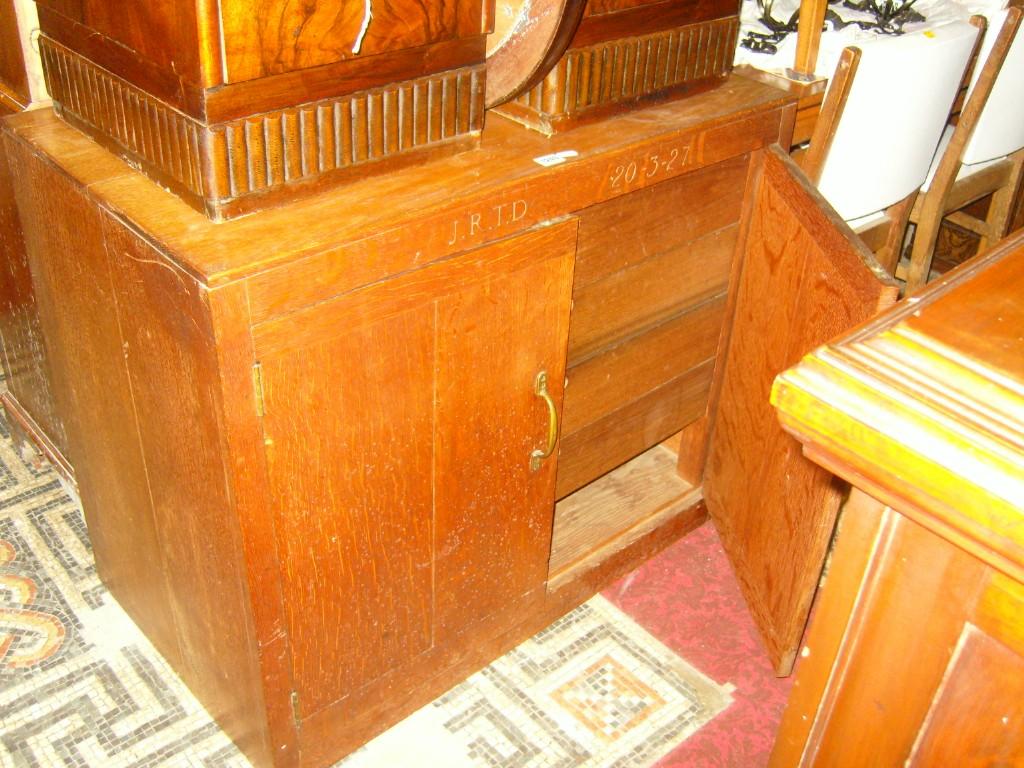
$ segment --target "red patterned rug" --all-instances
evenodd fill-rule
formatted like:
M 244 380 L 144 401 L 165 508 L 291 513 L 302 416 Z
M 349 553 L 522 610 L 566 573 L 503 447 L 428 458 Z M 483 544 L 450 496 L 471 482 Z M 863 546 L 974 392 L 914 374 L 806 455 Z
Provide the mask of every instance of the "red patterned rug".
M 734 684 L 733 700 L 729 707 L 655 764 L 657 768 L 759 768 L 766 765 L 793 679 L 775 676 L 712 524 L 707 523 L 602 593 L 654 636 L 714 680 Z

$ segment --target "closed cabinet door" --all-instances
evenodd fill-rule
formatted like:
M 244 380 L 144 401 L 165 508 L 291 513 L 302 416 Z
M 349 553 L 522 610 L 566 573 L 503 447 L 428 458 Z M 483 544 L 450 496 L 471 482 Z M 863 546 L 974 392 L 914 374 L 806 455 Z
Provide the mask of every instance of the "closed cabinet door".
M 300 717 L 306 717 L 391 670 L 397 670 L 530 591 L 543 588 L 550 547 L 555 475 L 553 443 L 561 402 L 576 226 L 575 220 L 549 225 L 436 263 L 254 327 L 268 466 Z

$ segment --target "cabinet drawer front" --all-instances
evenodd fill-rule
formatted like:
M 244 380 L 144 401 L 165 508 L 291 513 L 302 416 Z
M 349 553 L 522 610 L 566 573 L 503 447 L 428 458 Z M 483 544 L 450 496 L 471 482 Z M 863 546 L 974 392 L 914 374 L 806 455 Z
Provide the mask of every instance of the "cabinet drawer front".
M 267 462 L 281 552 L 282 580 L 301 717 L 308 716 L 392 670 L 404 667 L 435 646 L 472 641 L 470 626 L 545 583 L 554 493 L 554 457 L 533 472 L 529 455 L 547 441 L 548 407 L 533 391 L 537 371 L 546 370 L 555 408 L 560 407 L 576 222 L 566 221 L 470 252 L 391 281 L 375 285 L 254 330 L 261 370 Z

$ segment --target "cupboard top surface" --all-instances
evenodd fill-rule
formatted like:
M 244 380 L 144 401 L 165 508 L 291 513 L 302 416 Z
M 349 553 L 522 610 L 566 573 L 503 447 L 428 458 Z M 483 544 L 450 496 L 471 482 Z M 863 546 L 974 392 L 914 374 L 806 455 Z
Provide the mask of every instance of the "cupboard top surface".
M 47 109 L 9 119 L 8 131 L 43 154 L 125 220 L 144 233 L 186 271 L 211 288 L 345 245 L 364 244 L 333 258 L 365 260 L 401 246 L 414 249 L 395 271 L 496 239 L 529 226 L 776 141 L 779 121 L 768 113 L 793 101 L 775 88 L 741 77 L 732 77 L 718 89 L 686 99 L 648 108 L 548 138 L 493 115 L 488 117 L 480 149 L 371 179 L 298 202 L 219 224 L 210 221 L 59 120 Z M 558 166 L 544 167 L 533 159 L 569 150 L 579 153 Z M 731 126 L 726 141 L 717 140 L 715 130 Z
M 786 427 L 803 441 L 810 457 L 1016 579 L 1024 577 L 1024 312 L 1018 299 L 1024 289 L 1024 233 L 1020 233 L 845 337 L 816 351 L 777 379 L 772 398 Z
M 962 282 L 904 322 L 908 330 L 927 337 L 942 346 L 944 355 L 963 358 L 965 366 L 978 366 L 982 375 L 993 380 L 1004 380 L 1020 392 L 1024 385 L 1024 301 L 1024 240 L 1016 239 L 1020 246 L 1014 256 L 995 261 L 990 267 Z

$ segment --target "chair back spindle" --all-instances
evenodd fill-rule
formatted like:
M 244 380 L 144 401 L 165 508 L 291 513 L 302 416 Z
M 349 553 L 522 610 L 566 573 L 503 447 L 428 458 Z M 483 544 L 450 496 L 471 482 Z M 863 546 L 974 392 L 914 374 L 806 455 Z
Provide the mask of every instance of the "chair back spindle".
M 971 23 L 957 21 L 897 37 L 881 38 L 859 44 L 860 54 L 852 84 L 843 85 L 834 78 L 829 88 L 848 87 L 843 108 L 831 127 L 832 136 L 815 134 L 811 141 L 812 150 L 817 140 L 828 144 L 819 168 L 808 168 L 812 180 L 816 175 L 818 188 L 843 219 L 848 221 L 884 210 L 914 193 L 923 183 L 978 38 L 979 29 Z M 823 113 L 833 95 L 828 93 L 823 103 Z
M 971 165 L 1009 155 L 1024 146 L 1024 35 L 1019 34 L 1021 11 L 1018 7 L 997 12 L 989 20 L 989 32 L 983 41 L 978 57 L 978 62 L 988 62 L 1001 32 L 1012 39 L 966 148 L 963 157 L 963 163 Z M 983 72 L 984 66 L 976 66 L 967 98 L 972 95 Z

